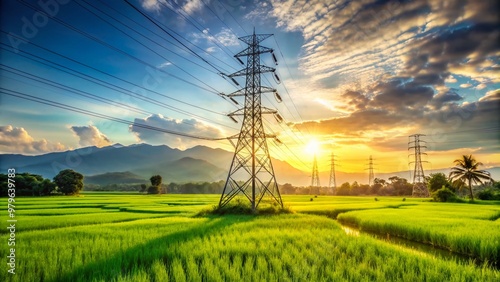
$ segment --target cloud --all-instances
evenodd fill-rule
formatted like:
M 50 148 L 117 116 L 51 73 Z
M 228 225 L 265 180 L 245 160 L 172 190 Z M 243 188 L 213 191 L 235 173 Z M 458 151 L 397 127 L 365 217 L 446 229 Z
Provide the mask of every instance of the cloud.
M 209 28 L 204 29 L 201 33 L 192 33 L 191 36 L 196 42 L 203 40 L 205 40 L 210 43 L 226 46 L 239 46 L 240 42 L 232 30 L 223 27 L 220 32 L 214 35 L 211 33 Z M 208 47 L 211 48 L 216 48 L 214 47 Z
M 190 15 L 196 12 L 201 10 L 203 6 L 203 1 L 201 0 L 186 0 L 182 5 L 182 10 L 183 10 L 188 14 Z
M 13 127 L 12 125 L 0 126 L 0 151 L 7 153 L 35 154 L 39 154 L 49 152 L 66 150 L 66 146 L 58 142 L 54 143 L 48 141 L 44 139 L 39 140 L 35 140 L 24 128 L 20 127 Z
M 79 145 L 83 147 L 94 146 L 101 147 L 108 146 L 112 144 L 112 142 L 107 136 L 100 132 L 98 128 L 92 125 L 86 126 L 73 126 L 70 128 L 73 132 L 79 139 Z
M 482 83 L 478 85 L 477 85 L 475 89 L 477 90 L 481 90 L 487 87 L 487 84 L 483 83 Z
M 445 79 L 446 84 L 447 83 L 456 83 L 457 81 L 457 79 L 451 75 L 449 76 Z
M 183 12 L 191 15 L 201 10 L 203 6 L 203 0 L 184 0 L 172 2 L 165 0 L 141 0 L 141 4 L 143 8 L 147 10 L 159 12 L 162 8 L 162 6 L 166 6 L 172 9 L 177 11 L 179 13 Z
M 277 26 L 288 31 L 300 31 L 304 39 L 298 65 L 313 84 L 319 85 L 324 95 L 314 101 L 341 101 L 334 105 L 345 115 L 332 118 L 299 122 L 294 125 L 299 129 L 327 135 L 362 136 L 359 140 L 368 145 L 379 132 L 397 132 L 404 135 L 419 132 L 439 130 L 447 132 L 481 128 L 485 125 L 498 124 L 500 108 L 496 93 L 491 93 L 478 100 L 486 91 L 484 83 L 494 88 L 500 81 L 498 72 L 500 45 L 500 20 L 497 15 L 499 1 L 475 1 L 471 0 L 441 1 L 422 0 L 410 1 L 323 1 L 271 0 L 272 7 L 267 14 L 277 19 Z M 471 83 L 461 83 L 460 88 L 469 88 L 477 84 L 475 96 L 464 101 L 457 89 L 448 88 L 445 83 L 456 83 L 464 78 Z M 498 134 L 485 134 L 483 142 L 488 148 L 498 147 Z M 461 140 L 470 140 L 474 133 L 466 133 Z
M 151 115 L 144 119 L 140 118 L 136 118 L 133 125 L 129 126 L 129 131 L 133 133 L 139 141 L 141 141 L 153 144 L 166 144 L 173 147 L 181 148 L 185 148 L 190 145 L 195 144 L 199 144 L 200 140 L 165 133 L 160 131 L 148 129 L 147 127 L 151 127 L 184 134 L 212 138 L 219 138 L 224 136 L 223 131 L 218 128 L 195 119 L 183 119 L 181 120 L 165 117 L 160 114 L 154 114 L 156 115 Z
M 161 0 L 141 0 L 141 4 L 144 9 L 152 11 L 158 11 L 161 9 L 161 5 L 160 2 L 164 3 L 165 5 L 165 2 Z
M 172 65 L 172 63 L 168 61 L 166 61 L 162 63 L 157 66 L 157 68 L 162 69 L 167 67 L 171 65 Z
M 212 53 L 216 51 L 217 50 L 216 47 L 211 46 L 211 47 L 206 48 L 205 52 L 206 51 L 208 53 Z
M 227 46 L 238 46 L 240 43 L 234 32 L 230 29 L 226 28 L 223 27 L 220 32 L 215 35 L 215 37 L 222 45 Z

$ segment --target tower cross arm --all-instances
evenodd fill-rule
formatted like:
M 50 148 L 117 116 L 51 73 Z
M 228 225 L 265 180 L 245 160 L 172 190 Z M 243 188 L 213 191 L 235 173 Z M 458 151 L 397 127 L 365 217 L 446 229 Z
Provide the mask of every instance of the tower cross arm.
M 256 53 L 260 54 L 265 53 L 270 53 L 274 51 L 272 48 L 261 46 L 260 45 L 256 47 L 256 50 L 253 50 L 249 47 L 241 51 L 234 55 L 235 58 L 239 57 L 251 55 L 255 55 Z
M 272 36 L 274 34 L 255 34 L 251 35 L 245 36 L 238 38 L 238 39 L 250 45 L 253 44 L 254 39 L 257 43 L 261 42 L 266 39 Z
M 277 70 L 274 68 L 263 65 L 259 65 L 256 69 L 254 73 L 259 73 L 274 72 Z M 226 76 L 230 77 L 230 78 L 238 76 L 245 76 L 248 74 L 248 70 L 245 68 Z
M 241 88 L 229 94 L 221 94 L 224 96 L 228 97 L 245 96 L 245 92 L 246 88 Z M 260 93 L 274 92 L 277 90 L 275 89 L 270 87 L 262 86 L 260 88 Z

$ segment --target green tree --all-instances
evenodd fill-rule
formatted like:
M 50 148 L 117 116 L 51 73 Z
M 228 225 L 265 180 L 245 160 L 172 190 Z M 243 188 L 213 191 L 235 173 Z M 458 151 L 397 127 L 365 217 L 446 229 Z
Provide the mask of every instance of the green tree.
M 158 194 L 161 192 L 162 178 L 160 175 L 155 175 L 150 178 L 151 184 L 151 185 L 148 189 L 148 194 Z
M 472 183 L 478 183 L 483 184 L 483 180 L 488 181 L 492 181 L 490 174 L 484 170 L 479 170 L 479 166 L 484 165 L 480 162 L 477 162 L 475 158 L 471 155 L 463 155 L 462 158 L 454 160 L 455 166 L 451 170 L 449 177 L 450 181 L 462 180 L 465 183 L 467 183 L 470 194 L 470 199 L 474 201 L 472 187 Z
M 140 192 L 145 192 L 147 188 L 147 185 L 145 184 L 141 184 L 140 187 Z
M 370 187 L 369 192 L 371 194 L 378 194 L 381 189 L 382 188 L 383 188 L 386 183 L 387 182 L 383 179 L 375 178 L 374 180 L 374 184 Z
M 430 178 L 428 179 L 428 183 L 427 185 L 430 192 L 434 192 L 443 187 L 450 188 L 452 188 L 450 183 L 448 179 L 444 173 L 432 173 L 431 175 L 430 173 Z
M 33 187 L 33 191 L 35 195 L 42 196 L 50 195 L 56 188 L 56 184 L 48 179 L 44 179 L 43 181 L 39 182 Z
M 350 195 L 350 191 L 351 187 L 349 183 L 350 182 L 346 182 L 342 184 L 338 189 L 336 194 L 339 195 Z
M 150 178 L 151 184 L 153 186 L 159 186 L 157 187 L 161 186 L 162 182 L 162 177 L 159 175 L 155 175 Z
M 355 181 L 351 184 L 350 195 L 354 195 L 356 196 L 361 194 L 360 188 L 360 184 L 356 181 Z
M 159 194 L 160 192 L 160 186 L 150 186 L 148 189 L 148 194 Z
M 395 176 L 388 178 L 391 182 L 391 184 L 394 189 L 394 194 L 399 196 L 404 195 L 411 195 L 413 186 L 412 184 L 408 183 L 407 179 L 396 176 Z
M 53 179 L 58 188 L 60 192 L 64 193 L 66 195 L 71 195 L 78 194 L 83 188 L 83 175 L 75 171 L 70 169 L 60 171 Z

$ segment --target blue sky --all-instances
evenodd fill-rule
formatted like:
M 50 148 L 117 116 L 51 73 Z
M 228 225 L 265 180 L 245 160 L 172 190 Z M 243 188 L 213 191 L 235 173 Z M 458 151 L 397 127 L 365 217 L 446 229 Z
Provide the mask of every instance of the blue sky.
M 183 133 L 217 138 L 236 134 L 240 127 L 224 115 L 238 107 L 216 94 L 233 92 L 238 88 L 218 72 L 231 73 L 243 67 L 232 56 L 246 47 L 237 38 L 253 32 L 275 34 L 261 44 L 275 50 L 279 62 L 276 67 L 269 53 L 262 56 L 263 64 L 275 67 L 283 83 L 278 84 L 269 73 L 263 77 L 263 84 L 276 88 L 284 100 L 279 104 L 271 94 L 262 98 L 265 107 L 276 108 L 285 119 L 287 124 L 279 124 L 271 117 L 265 117 L 266 130 L 277 133 L 286 146 L 271 145 L 271 154 L 304 170 L 308 170 L 311 153 L 304 149 L 314 139 L 320 144 L 320 161 L 326 162 L 331 150 L 336 152 L 347 171 L 362 170 L 369 154 L 379 159 L 381 171 L 407 170 L 407 135 L 418 133 L 427 134 L 429 160 L 434 168 L 451 166 L 453 160 L 463 154 L 473 153 L 488 166 L 500 166 L 499 118 L 500 102 L 498 1 L 310 1 L 176 0 L 130 0 L 130 4 L 149 17 L 153 22 L 135 10 L 125 1 L 53 1 L 3 1 L 1 5 L 2 33 L 0 81 L 2 85 L 0 123 L 0 153 L 40 154 L 92 145 L 103 146 L 119 143 L 126 145 L 137 143 L 164 144 L 182 149 L 202 144 L 232 150 L 226 141 L 202 141 L 148 130 L 132 125 L 138 123 Z M 115 122 L 19 98 L 12 95 L 43 99 L 126 120 L 133 126 Z M 238 78 L 239 84 L 244 85 L 244 78 Z

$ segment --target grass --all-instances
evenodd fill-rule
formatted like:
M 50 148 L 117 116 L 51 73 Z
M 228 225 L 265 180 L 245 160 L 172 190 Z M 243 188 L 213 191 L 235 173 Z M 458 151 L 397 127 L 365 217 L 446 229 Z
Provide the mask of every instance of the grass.
M 388 234 L 420 242 L 426 243 L 456 252 L 464 254 L 497 264 L 500 259 L 500 223 L 498 219 L 500 215 L 500 206 L 439 203 L 423 203 L 416 206 L 403 206 L 398 209 L 380 209 L 368 211 L 355 211 L 339 215 L 338 219 L 341 223 L 358 227 L 362 230 L 384 234 Z
M 338 222 L 323 215 L 329 212 L 340 218 L 352 214 L 362 222 L 366 215 L 375 215 L 396 225 L 402 222 L 401 218 L 420 211 L 426 216 L 444 221 L 415 221 L 405 228 L 420 228 L 431 233 L 439 233 L 446 229 L 440 225 L 454 217 L 465 218 L 465 227 L 472 222 L 493 222 L 498 227 L 487 233 L 470 233 L 470 237 L 482 241 L 489 237 L 500 238 L 499 220 L 494 220 L 499 206 L 468 205 L 427 203 L 422 200 L 380 197 L 376 203 L 373 198 L 347 197 L 317 197 L 312 203 L 309 196 L 285 196 L 283 201 L 297 213 L 268 216 L 241 215 L 207 216 L 195 216 L 199 211 L 218 204 L 218 195 L 174 195 L 152 196 L 112 193 L 108 194 L 90 193 L 83 197 L 21 198 L 16 202 L 19 229 L 16 234 L 16 276 L 0 271 L 0 281 L 239 281 L 244 277 L 244 281 L 500 281 L 500 272 L 485 266 L 479 267 L 471 262 L 464 264 L 401 248 L 363 234 L 358 237 L 346 235 Z M 0 256 L 7 257 L 7 248 L 1 247 Z M 1 218 L 4 223 L 7 215 L 1 213 Z M 463 244 L 468 246 L 472 241 L 463 240 Z M 25 209 L 35 205 L 38 209 Z M 7 238 L 4 230 L 1 238 Z M 62 216 L 61 211 L 70 212 Z M 493 247 L 485 244 L 484 249 Z

